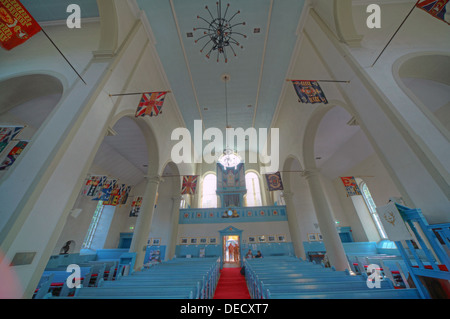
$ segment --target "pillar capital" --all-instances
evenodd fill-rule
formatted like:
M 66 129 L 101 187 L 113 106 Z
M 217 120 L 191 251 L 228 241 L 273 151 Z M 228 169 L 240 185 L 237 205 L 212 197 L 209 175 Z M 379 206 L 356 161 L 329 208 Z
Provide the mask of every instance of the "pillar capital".
M 172 196 L 171 198 L 174 202 L 178 202 L 176 201 L 180 202 L 183 198 L 183 196 L 181 195 L 176 194 Z

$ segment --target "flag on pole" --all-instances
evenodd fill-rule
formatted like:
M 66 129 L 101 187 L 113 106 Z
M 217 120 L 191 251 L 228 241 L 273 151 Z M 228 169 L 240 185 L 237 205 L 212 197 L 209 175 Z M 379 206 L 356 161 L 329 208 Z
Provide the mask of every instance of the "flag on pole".
M 148 115 L 152 117 L 157 116 L 163 111 L 161 111 L 164 101 L 167 92 L 151 92 L 149 93 L 144 93 L 142 96 L 136 112 L 135 117 L 138 117 Z
M 183 180 L 181 193 L 182 195 L 186 194 L 193 195 L 195 194 L 197 185 L 198 177 L 197 175 L 192 175 L 194 176 L 183 176 Z
M 284 189 L 282 181 L 280 172 L 276 172 L 276 173 L 269 174 L 265 174 L 266 179 L 268 186 L 269 191 L 283 190 Z
M 310 104 L 321 103 L 328 104 L 328 102 L 323 91 L 317 81 L 301 81 L 293 80 L 292 82 L 294 86 L 296 92 L 299 98 L 299 102 L 306 103 L 312 103 Z
M 24 127 L 25 126 L 1 126 L 0 129 L 0 153 L 4 150 L 7 145 L 21 132 Z
M 21 45 L 41 30 L 40 26 L 22 4 L 19 0 L 0 0 L 0 46 L 5 49 L 10 50 L 19 45 Z
M 360 190 L 353 176 L 348 176 L 350 177 L 341 177 L 341 179 L 346 189 L 348 196 L 362 195 Z
M 450 24 L 450 5 L 449 0 L 421 0 L 415 5 L 420 9 L 421 9 L 435 17 L 447 23 L 448 24 Z
M 0 165 L 0 170 L 8 170 L 10 166 L 14 163 L 18 156 L 22 153 L 23 149 L 27 146 L 28 142 L 29 141 L 19 141 L 9 153 Z

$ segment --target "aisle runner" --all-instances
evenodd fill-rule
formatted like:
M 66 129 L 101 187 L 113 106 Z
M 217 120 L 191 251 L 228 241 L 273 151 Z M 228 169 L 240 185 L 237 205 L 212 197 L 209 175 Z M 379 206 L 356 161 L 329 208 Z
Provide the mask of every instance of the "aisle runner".
M 215 292 L 214 299 L 251 299 L 249 294 L 244 276 L 240 274 L 240 268 L 222 268 L 220 278 Z

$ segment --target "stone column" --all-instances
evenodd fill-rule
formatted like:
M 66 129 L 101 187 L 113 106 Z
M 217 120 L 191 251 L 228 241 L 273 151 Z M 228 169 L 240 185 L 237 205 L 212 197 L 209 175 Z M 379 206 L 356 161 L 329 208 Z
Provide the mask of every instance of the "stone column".
M 296 210 L 293 201 L 293 197 L 294 193 L 287 191 L 283 191 L 283 196 L 285 200 L 287 214 L 288 216 L 288 224 L 292 242 L 293 243 L 294 251 L 296 256 L 305 259 L 305 252 L 302 244 Z
M 168 251 L 166 255 L 168 259 L 172 259 L 174 257 L 176 248 L 178 231 L 179 216 L 179 212 L 181 201 L 183 197 L 181 195 L 177 195 L 177 196 L 172 197 L 173 204 L 172 208 L 171 219 L 171 226 L 169 230 L 168 242 L 167 247 Z
M 327 255 L 331 265 L 335 267 L 337 271 L 342 271 L 346 269 L 350 270 L 347 258 L 335 224 L 334 218 L 325 193 L 322 186 L 319 173 L 317 169 L 312 169 L 304 171 L 303 175 L 307 180 L 310 190 L 314 207 L 326 250 Z
M 156 175 L 157 176 L 146 177 L 147 183 L 145 193 L 143 197 L 143 201 L 137 221 L 135 230 L 129 252 L 136 252 L 136 259 L 134 269 L 135 271 L 139 271 L 142 267 L 144 262 L 145 253 L 147 245 L 148 238 L 150 233 L 152 218 L 154 213 L 156 197 L 159 185 L 162 180 L 160 176 Z

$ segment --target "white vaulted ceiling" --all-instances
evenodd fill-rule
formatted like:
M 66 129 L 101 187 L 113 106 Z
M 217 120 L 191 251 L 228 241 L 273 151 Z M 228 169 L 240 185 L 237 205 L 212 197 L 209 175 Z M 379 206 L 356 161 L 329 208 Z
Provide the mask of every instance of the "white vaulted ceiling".
M 205 8 L 206 5 L 214 17 L 218 17 L 216 0 L 137 0 L 138 4 L 147 16 L 156 40 L 156 47 L 176 100 L 188 128 L 193 132 L 194 120 L 202 120 L 205 129 L 212 127 L 224 129 L 226 125 L 225 84 L 221 79 L 222 74 L 227 74 L 231 77 L 227 85 L 228 124 L 234 128 L 269 128 L 285 81 L 292 53 L 297 40 L 296 32 L 304 4 L 304 0 L 289 0 L 277 1 L 269 0 L 221 1 L 222 17 L 228 3 L 227 18 L 240 11 L 233 19 L 233 23 L 245 22 L 247 24 L 234 27 L 233 31 L 245 34 L 246 38 L 236 35 L 235 37 L 244 48 L 235 48 L 237 56 L 227 49 L 228 63 L 221 55 L 217 63 L 217 53 L 212 51 L 210 59 L 205 57 L 209 47 L 205 47 L 205 52 L 199 53 L 206 42 L 206 38 L 195 44 L 195 40 L 203 35 L 203 31 L 193 29 L 207 26 L 206 22 L 196 16 L 200 16 L 211 22 L 211 16 Z M 256 145 L 248 145 L 249 148 L 256 151 Z M 254 33 L 255 28 L 259 29 L 260 33 Z M 188 37 L 188 33 L 192 33 L 194 37 Z

